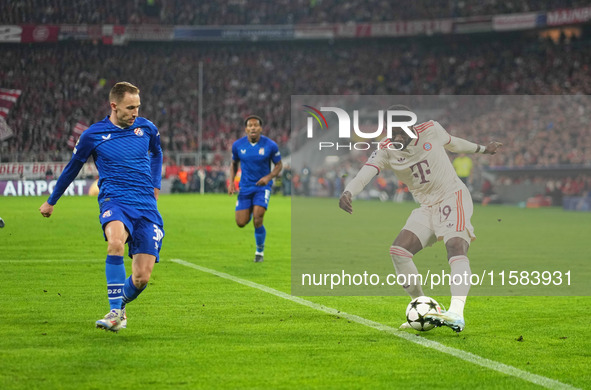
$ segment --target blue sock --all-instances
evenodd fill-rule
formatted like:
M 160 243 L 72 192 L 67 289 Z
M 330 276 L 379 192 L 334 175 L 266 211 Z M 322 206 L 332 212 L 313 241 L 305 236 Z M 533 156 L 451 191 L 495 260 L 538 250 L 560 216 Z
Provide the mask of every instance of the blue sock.
M 122 304 L 123 292 L 123 288 L 126 274 L 123 256 L 108 255 L 106 259 L 106 264 L 105 268 L 108 292 L 108 296 L 110 307 L 110 309 L 120 309 Z
M 133 283 L 132 279 L 132 275 L 125 280 L 125 283 L 123 289 L 123 301 L 122 308 L 126 306 L 130 302 L 134 300 L 146 289 L 147 285 L 141 290 L 136 287 Z
M 264 226 L 259 226 L 261 227 L 255 228 L 255 238 L 257 250 L 257 252 L 263 252 L 264 250 L 265 241 L 266 237 L 266 230 Z

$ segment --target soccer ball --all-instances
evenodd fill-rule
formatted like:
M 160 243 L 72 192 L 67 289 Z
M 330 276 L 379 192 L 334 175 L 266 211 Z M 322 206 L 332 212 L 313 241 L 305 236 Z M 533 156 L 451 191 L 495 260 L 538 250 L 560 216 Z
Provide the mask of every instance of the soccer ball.
M 420 331 L 427 331 L 433 329 L 434 325 L 424 319 L 427 314 L 436 313 L 441 313 L 442 309 L 438 302 L 432 298 L 425 296 L 421 296 L 412 300 L 407 307 L 406 314 L 407 321 L 413 329 Z

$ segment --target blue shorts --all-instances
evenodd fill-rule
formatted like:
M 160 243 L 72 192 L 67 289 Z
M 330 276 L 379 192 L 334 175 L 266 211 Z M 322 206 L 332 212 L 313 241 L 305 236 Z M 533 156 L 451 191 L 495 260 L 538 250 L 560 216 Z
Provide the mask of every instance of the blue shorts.
M 127 241 L 129 250 L 127 254 L 132 258 L 134 254 L 143 253 L 149 254 L 156 257 L 156 262 L 159 262 L 159 255 L 164 235 L 163 224 L 162 219 L 158 211 L 137 210 L 131 207 L 115 203 L 111 201 L 101 204 L 101 210 L 100 221 L 104 232 L 106 224 L 112 221 L 121 221 L 124 225 L 129 234 Z
M 260 206 L 267 209 L 270 198 L 271 192 L 271 186 L 256 186 L 254 187 L 249 187 L 245 189 L 241 188 L 237 198 L 236 207 L 236 211 L 240 210 L 249 209 L 255 205 Z

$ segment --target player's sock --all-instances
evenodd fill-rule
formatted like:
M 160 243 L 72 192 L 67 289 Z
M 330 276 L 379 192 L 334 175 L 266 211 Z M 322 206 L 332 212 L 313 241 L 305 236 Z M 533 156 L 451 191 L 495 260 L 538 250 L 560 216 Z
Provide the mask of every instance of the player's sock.
M 262 224 L 260 227 L 256 228 L 255 227 L 255 231 L 256 251 L 261 254 L 264 250 L 265 241 L 266 237 L 266 230 L 265 228 Z
M 130 302 L 134 300 L 146 289 L 147 285 L 143 289 L 138 289 L 133 283 L 132 279 L 132 275 L 125 280 L 123 291 L 123 302 L 122 309 Z
M 123 285 L 124 287 L 126 273 L 123 258 L 123 256 L 108 255 L 106 259 L 106 264 L 105 268 L 108 292 L 108 297 L 111 310 L 112 309 L 121 309 L 123 294 Z
M 471 271 L 468 257 L 463 255 L 458 256 L 454 256 L 449 259 L 449 263 L 451 268 L 451 285 L 450 283 L 451 299 L 450 306 L 448 311 L 458 314 L 463 318 L 463 312 L 465 303 L 470 287 L 470 279 Z M 454 279 L 457 283 L 454 283 Z
M 404 248 L 397 246 L 390 246 L 390 253 L 397 275 L 405 275 L 406 283 L 403 287 L 407 293 L 411 296 L 412 299 L 424 295 L 421 284 L 420 283 L 421 281 L 418 276 L 418 271 L 412 259 L 413 258 L 413 254 Z

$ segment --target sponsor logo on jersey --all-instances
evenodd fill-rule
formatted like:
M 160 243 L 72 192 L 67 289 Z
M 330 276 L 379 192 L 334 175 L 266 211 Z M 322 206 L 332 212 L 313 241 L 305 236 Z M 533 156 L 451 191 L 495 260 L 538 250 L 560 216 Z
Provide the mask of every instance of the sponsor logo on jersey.
M 102 139 L 105 140 L 109 140 L 111 138 L 111 134 L 107 135 L 109 136 L 102 136 Z
M 143 136 L 144 133 L 142 129 L 140 128 L 136 128 L 134 131 L 134 133 L 138 136 Z
M 427 142 L 423 144 L 423 149 L 427 151 L 429 151 L 433 148 L 432 147 L 431 143 Z
M 261 147 L 259 150 L 259 155 L 264 155 L 265 149 L 264 151 L 264 147 Z
M 240 150 L 241 154 L 245 154 L 246 153 L 246 149 L 242 149 Z
M 102 216 L 102 218 L 107 218 L 111 216 L 112 215 L 112 211 L 110 210 L 108 210 L 104 212 Z

